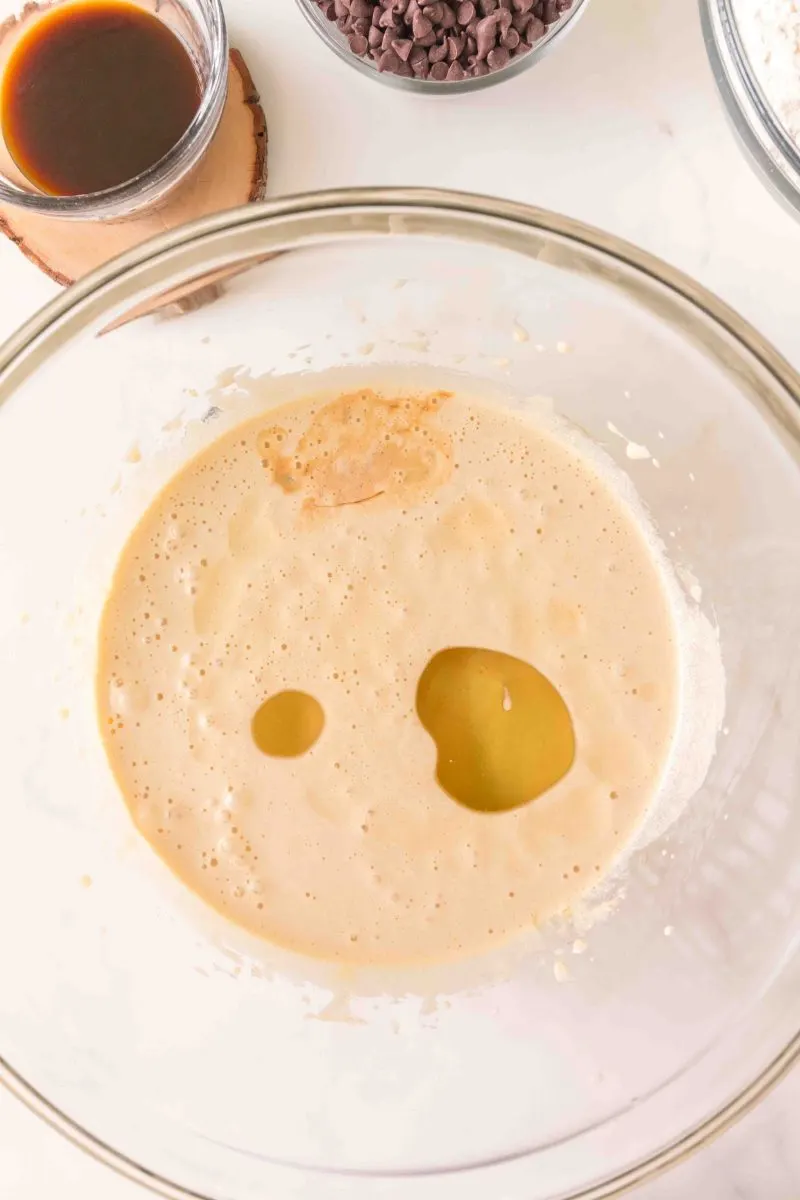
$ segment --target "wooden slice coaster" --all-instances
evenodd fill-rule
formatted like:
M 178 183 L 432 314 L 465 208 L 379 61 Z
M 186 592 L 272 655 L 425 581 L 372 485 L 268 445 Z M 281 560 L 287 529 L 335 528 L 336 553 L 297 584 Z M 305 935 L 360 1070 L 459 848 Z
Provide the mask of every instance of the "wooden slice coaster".
M 264 198 L 267 175 L 267 127 L 258 92 L 240 52 L 231 50 L 228 96 L 215 137 L 197 169 L 155 210 L 117 222 L 71 221 L 37 215 L 9 206 L 0 206 L 0 232 L 6 234 L 35 265 L 64 287 L 93 269 L 155 235 L 198 218 Z M 190 292 L 200 285 L 200 279 L 180 292 Z M 0 27 L 1 38 L 9 27 Z M 171 303 L 181 298 L 170 294 Z

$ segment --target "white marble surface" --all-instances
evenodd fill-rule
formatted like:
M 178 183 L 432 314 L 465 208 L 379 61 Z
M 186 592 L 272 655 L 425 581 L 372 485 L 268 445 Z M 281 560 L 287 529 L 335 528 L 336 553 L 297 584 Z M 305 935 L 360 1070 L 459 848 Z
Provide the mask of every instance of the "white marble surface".
M 534 70 L 507 85 L 474 95 L 435 101 L 381 89 L 334 60 L 305 25 L 291 0 L 227 0 L 234 42 L 243 49 L 262 92 L 270 128 L 270 195 L 341 185 L 437 185 L 498 194 L 560 210 L 636 242 L 697 277 L 759 326 L 795 365 L 800 366 L 800 332 L 795 296 L 800 266 L 800 228 L 768 195 L 742 158 L 718 103 L 702 43 L 695 0 L 596 0 L 568 43 Z M 729 1134 L 682 1166 L 638 1192 L 644 1200 L 799 1200 L 800 1184 L 800 1075 L 799 1071 Z M 57 1137 L 6 1094 L 0 1092 L 0 1197 L 12 1200 L 144 1200 L 145 1192 L 118 1178 Z M 56 291 L 9 243 L 0 245 L 0 338 L 7 334 Z

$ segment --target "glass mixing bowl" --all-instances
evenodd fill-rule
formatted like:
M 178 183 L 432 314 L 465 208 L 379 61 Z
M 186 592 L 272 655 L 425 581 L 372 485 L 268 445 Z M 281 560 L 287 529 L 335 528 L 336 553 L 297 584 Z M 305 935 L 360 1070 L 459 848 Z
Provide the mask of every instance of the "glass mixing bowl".
M 0 351 L 0 745 L 6 822 L 0 842 L 0 1049 L 3 1079 L 29 1106 L 108 1164 L 168 1197 L 238 1200 L 303 1196 L 392 1200 L 534 1200 L 612 1195 L 683 1157 L 751 1106 L 799 1056 L 800 764 L 800 605 L 800 379 L 771 347 L 712 295 L 650 256 L 570 220 L 514 204 L 442 193 L 361 191 L 292 198 L 210 218 L 136 250 L 71 288 Z M 718 627 L 727 678 L 727 714 L 708 779 L 680 818 L 634 855 L 609 897 L 607 917 L 587 931 L 568 919 L 481 960 L 410 972 L 340 973 L 250 940 L 185 892 L 134 830 L 99 749 L 92 681 L 98 616 L 121 543 L 156 489 L 189 455 L 252 410 L 305 387 L 303 372 L 375 370 L 388 363 L 475 378 L 519 406 L 543 396 L 605 447 L 635 484 L 689 589 Z M 237 268 L 215 301 L 177 318 L 124 319 L 194 277 Z M 655 456 L 632 455 L 608 422 Z
M 800 151 L 782 124 L 760 85 L 749 59 L 737 22 L 737 5 L 731 0 L 700 0 L 701 21 L 705 43 L 716 83 L 731 124 L 750 163 L 779 200 L 796 216 L 800 215 Z
M 578 19 L 586 10 L 589 0 L 573 0 L 571 7 L 548 25 L 544 36 L 525 53 L 511 59 L 507 65 L 484 76 L 448 82 L 401 76 L 388 71 L 380 72 L 370 55 L 360 56 L 351 51 L 347 37 L 340 31 L 335 22 L 329 20 L 313 0 L 297 0 L 300 9 L 309 24 L 329 49 L 342 60 L 365 76 L 397 88 L 429 95 L 444 96 L 481 90 L 515 77 L 538 62 L 548 53 L 560 45 L 575 27 Z

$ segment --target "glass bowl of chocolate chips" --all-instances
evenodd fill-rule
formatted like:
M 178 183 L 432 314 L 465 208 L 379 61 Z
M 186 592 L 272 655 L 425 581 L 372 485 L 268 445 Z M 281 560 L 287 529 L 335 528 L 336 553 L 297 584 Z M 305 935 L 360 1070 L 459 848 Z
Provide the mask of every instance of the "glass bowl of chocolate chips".
M 297 0 L 299 7 L 317 33 L 340 58 L 367 75 L 402 88 L 440 94 L 467 91 L 488 86 L 521 73 L 567 36 L 590 0 Z

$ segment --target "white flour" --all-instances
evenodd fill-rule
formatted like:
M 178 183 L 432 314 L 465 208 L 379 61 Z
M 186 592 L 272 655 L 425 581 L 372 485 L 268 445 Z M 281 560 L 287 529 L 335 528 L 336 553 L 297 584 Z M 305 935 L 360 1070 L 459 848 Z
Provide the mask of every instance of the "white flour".
M 734 9 L 742 40 L 757 80 L 767 100 L 793 140 L 800 145 L 800 0 L 735 0 Z

